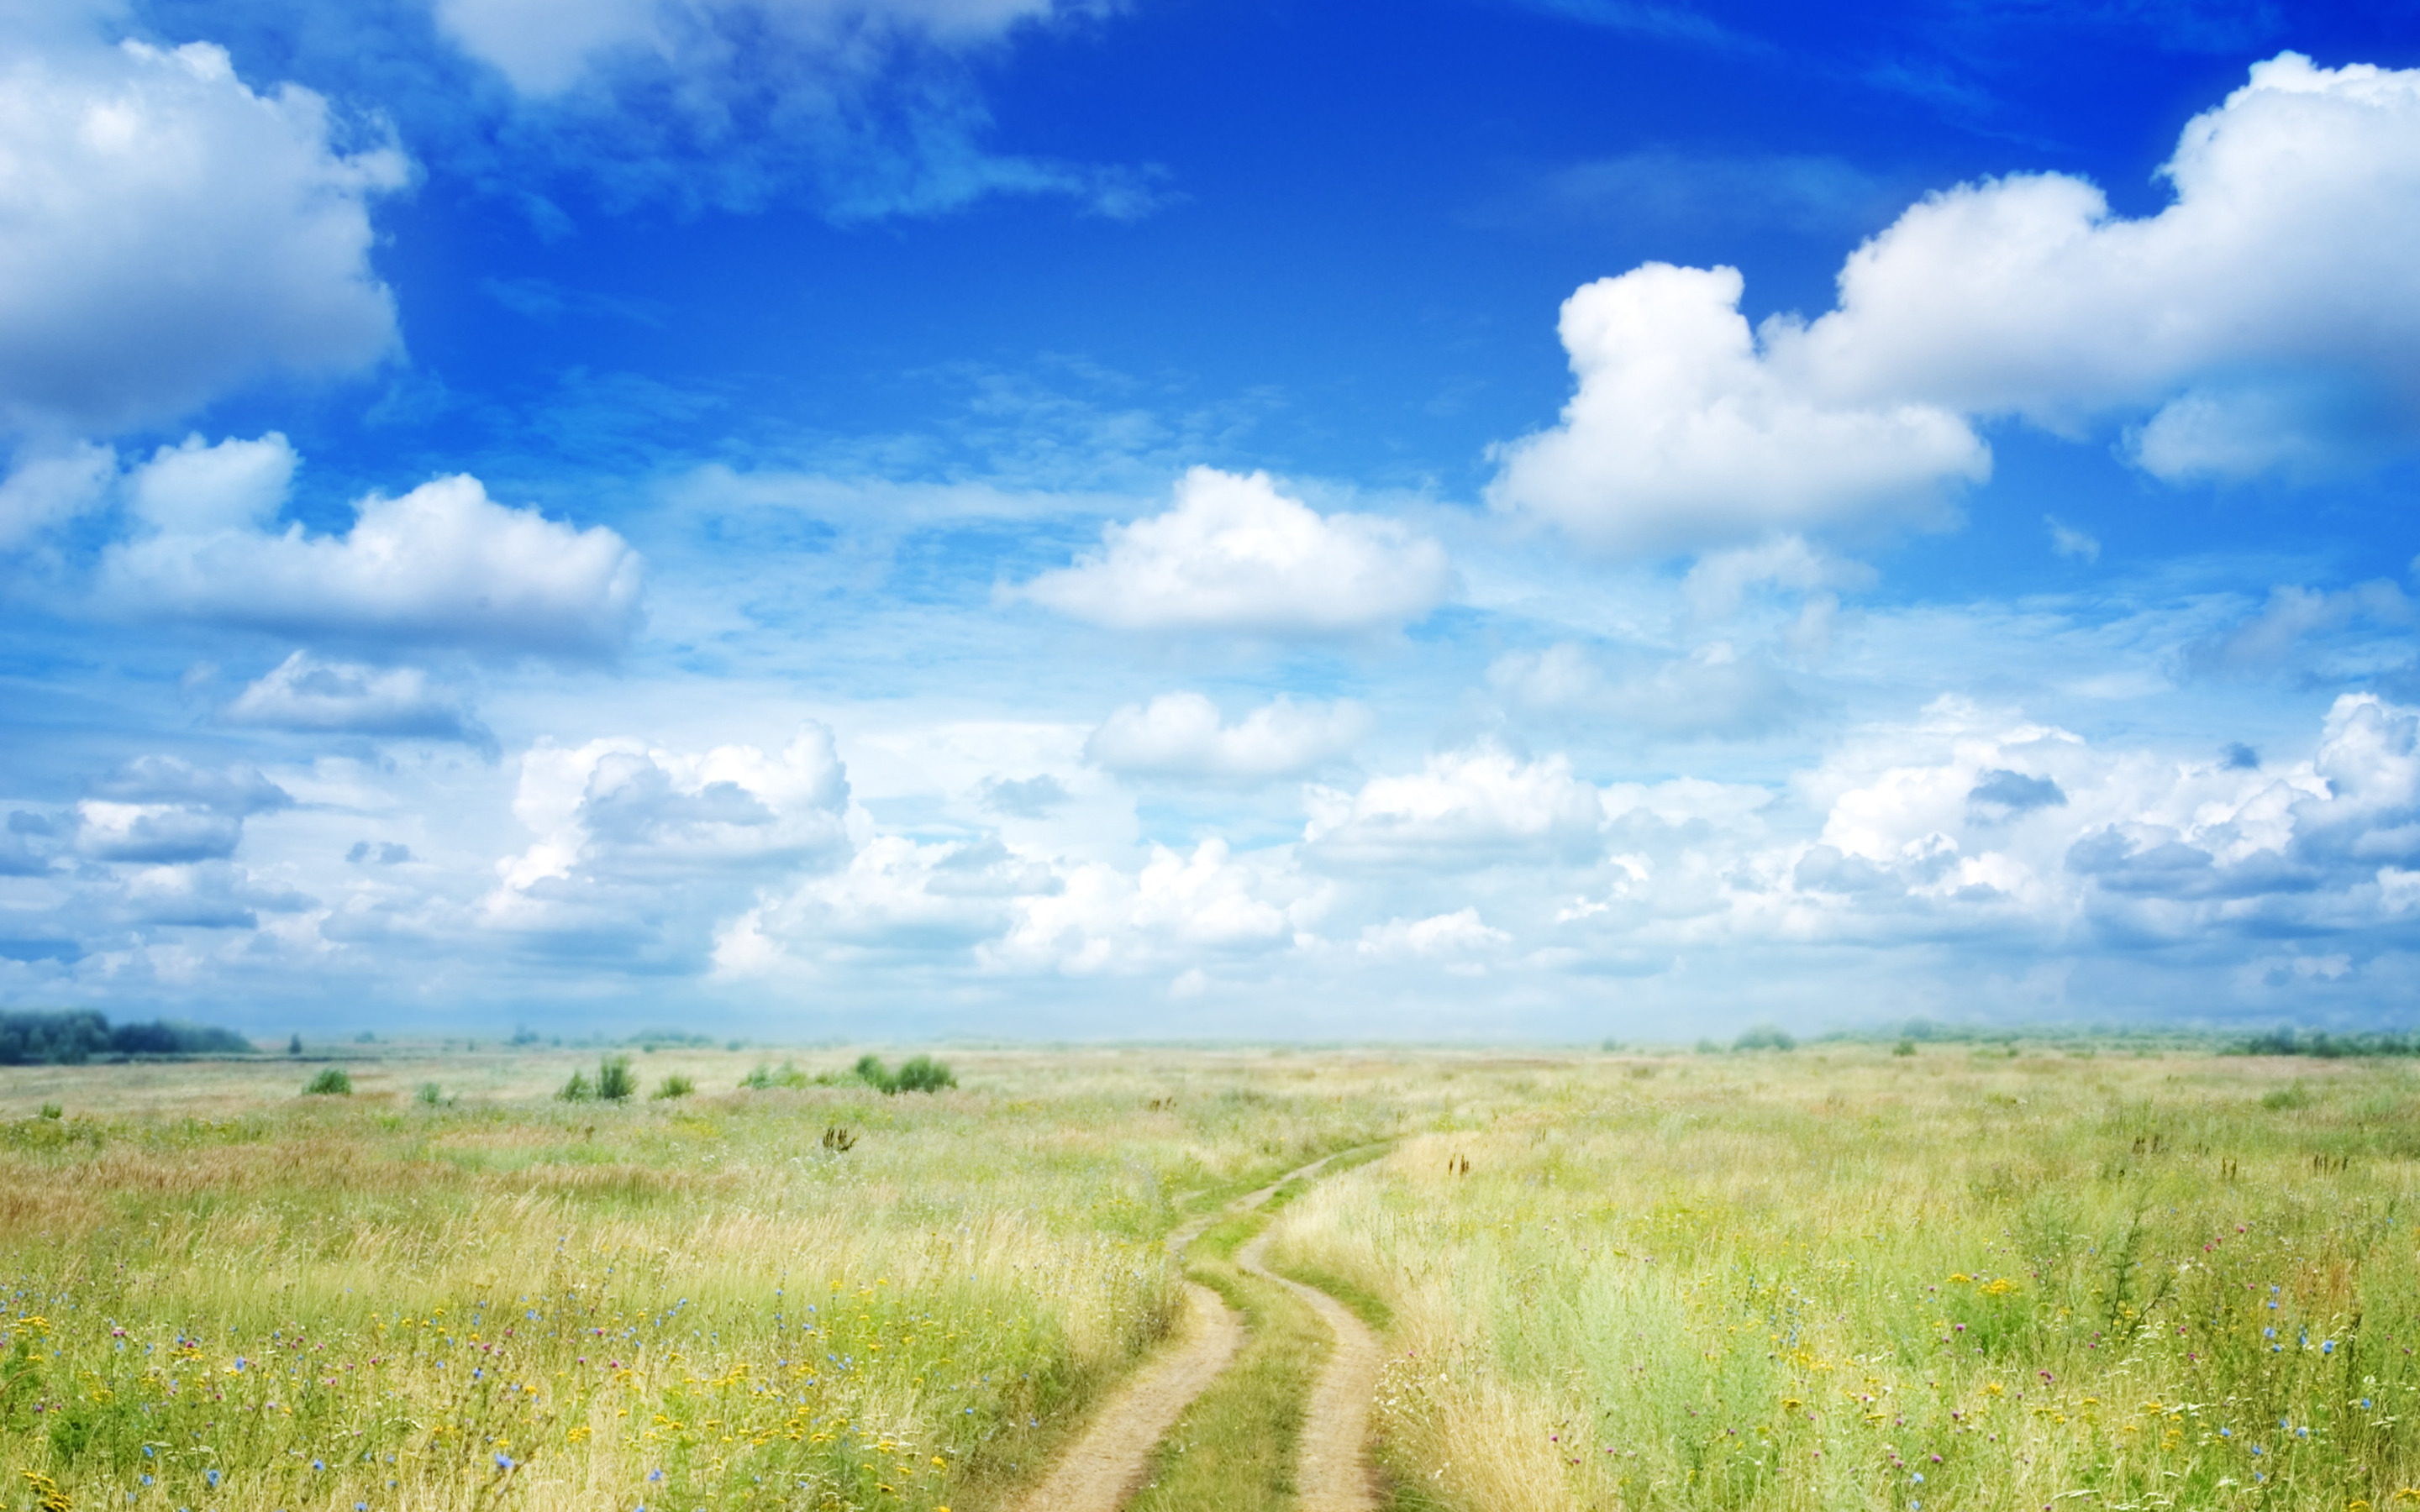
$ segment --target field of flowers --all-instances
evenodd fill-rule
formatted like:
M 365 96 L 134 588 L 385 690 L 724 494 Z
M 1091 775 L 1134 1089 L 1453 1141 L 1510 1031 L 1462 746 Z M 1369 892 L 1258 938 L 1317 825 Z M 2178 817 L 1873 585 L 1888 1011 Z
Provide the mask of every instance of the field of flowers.
M 1573 1508 L 1836 1509 L 2287 1508 L 2357 1512 L 2420 1504 L 2420 1080 L 2409 1064 L 1930 1047 L 1914 1054 L 1838 1047 L 1745 1056 L 1611 1060 L 1473 1078 L 1447 1124 L 1311 1193 L 1280 1218 L 1275 1260 L 1388 1315 L 1393 1360 L 1378 1410 L 1399 1507 L 1500 1512 Z
M 562 1104 L 546 1095 L 576 1063 L 568 1055 L 467 1057 L 354 1069 L 354 1096 L 297 1097 L 304 1071 L 287 1066 L 26 1068 L 1 1081 L 0 1165 L 0 1506 L 252 1509 L 931 1508 L 993 1505 L 1170 1324 L 1177 1273 L 1156 1241 L 1181 1218 L 1322 1152 L 1400 1133 L 1397 1071 L 1345 1074 L 1354 1097 L 1290 1064 L 1246 1057 L 957 1057 L 961 1088 L 889 1097 L 863 1087 L 737 1088 L 751 1058 L 690 1053 L 676 1067 L 706 1090 L 677 1102 Z M 407 1095 L 431 1074 L 473 1088 L 452 1103 Z

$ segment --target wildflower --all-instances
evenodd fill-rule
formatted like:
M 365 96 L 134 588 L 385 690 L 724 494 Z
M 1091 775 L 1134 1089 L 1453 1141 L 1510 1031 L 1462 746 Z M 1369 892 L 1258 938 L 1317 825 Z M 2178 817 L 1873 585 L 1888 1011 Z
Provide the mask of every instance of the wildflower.
M 324 1471 L 325 1467 L 323 1460 L 315 1458 L 311 1464 L 315 1472 Z
M 647 1477 L 650 1483 L 660 1482 L 663 1477 L 662 1469 L 659 1468 L 651 1471 Z
M 2335 1341 L 2331 1339 L 2322 1342 L 2320 1349 L 2323 1354 L 2332 1354 L 2335 1348 Z
M 215 1468 L 209 1468 L 205 1473 L 205 1479 L 209 1488 L 215 1489 L 219 1486 L 221 1479 L 221 1472 Z

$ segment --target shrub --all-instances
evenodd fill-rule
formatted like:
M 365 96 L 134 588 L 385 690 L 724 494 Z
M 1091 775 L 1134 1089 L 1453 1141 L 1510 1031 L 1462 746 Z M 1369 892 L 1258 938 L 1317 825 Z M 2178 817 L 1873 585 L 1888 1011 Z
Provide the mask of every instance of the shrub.
M 690 1096 L 694 1090 L 694 1082 L 687 1075 L 668 1074 L 661 1080 L 657 1088 L 650 1095 L 651 1100 L 670 1100 Z
M 327 1067 L 316 1074 L 303 1089 L 304 1095 L 332 1095 L 351 1096 L 353 1089 L 348 1071 L 337 1067 Z
M 920 1055 L 904 1063 L 895 1073 L 891 1072 L 877 1057 L 869 1054 L 861 1057 L 852 1070 L 855 1077 L 889 1096 L 907 1091 L 928 1092 L 957 1086 L 954 1076 L 946 1064 Z
M 40 1105 L 39 1116 L 43 1119 L 58 1120 L 63 1119 L 63 1106 L 55 1103 L 45 1103 Z
M 603 1059 L 600 1063 L 597 1085 L 597 1096 L 603 1101 L 613 1102 L 625 1101 L 635 1095 L 638 1089 L 638 1083 L 628 1056 L 614 1056 Z
M 287 1051 L 289 1057 L 300 1057 L 303 1051 L 302 1041 L 298 1032 L 290 1036 Z
M 1900 1038 L 1893 1047 L 1892 1054 L 1897 1057 L 1913 1057 L 1918 1053 L 1915 1041 L 1910 1038 Z
M 1732 1047 L 1736 1051 L 1746 1051 L 1769 1049 L 1785 1052 L 1794 1050 L 1797 1042 L 1793 1037 L 1777 1026 L 1768 1024 L 1754 1026 L 1742 1033 L 1735 1041 Z
M 575 1070 L 563 1087 L 555 1095 L 557 1100 L 571 1103 L 583 1103 L 593 1100 L 597 1094 L 595 1088 L 583 1072 Z
M 945 1063 L 939 1062 L 927 1056 L 919 1055 L 902 1065 L 888 1090 L 929 1092 L 956 1086 L 955 1077 Z
M 443 1097 L 440 1084 L 433 1081 L 420 1083 L 414 1093 L 416 1102 L 427 1106 L 438 1106 L 442 1104 Z

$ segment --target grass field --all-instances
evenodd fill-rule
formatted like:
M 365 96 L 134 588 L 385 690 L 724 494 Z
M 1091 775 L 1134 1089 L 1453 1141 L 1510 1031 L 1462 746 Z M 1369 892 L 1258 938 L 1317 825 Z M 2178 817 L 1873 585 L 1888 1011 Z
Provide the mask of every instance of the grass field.
M 1261 1324 L 1245 1352 L 1165 1443 L 1147 1506 L 1286 1505 L 1285 1435 L 1322 1349 L 1315 1319 L 1226 1260 L 1258 1223 L 1274 1225 L 1273 1262 L 1344 1299 L 1384 1334 L 1393 1359 L 1378 1400 L 1379 1454 L 1400 1508 L 1782 1508 L 2362 1507 L 2420 1504 L 2420 1238 L 2411 1233 L 2420 1089 L 2406 1062 L 2089 1054 L 2042 1044 L 2019 1049 L 1828 1047 L 1727 1056 L 951 1052 L 957 1089 L 891 1097 L 850 1085 L 739 1090 L 756 1054 L 667 1050 L 637 1057 L 644 1086 L 684 1074 L 701 1090 L 678 1101 L 562 1104 L 548 1095 L 594 1053 L 363 1051 L 347 1098 L 297 1096 L 318 1066 L 262 1061 L 0 1070 L 0 1506 L 217 1508 L 988 1508 L 1005 1500 L 1171 1324 L 1179 1270 L 1157 1242 L 1175 1224 L 1324 1153 L 1388 1141 L 1388 1149 L 1198 1244 L 1192 1263 Z M 802 1069 L 845 1070 L 853 1051 L 796 1056 Z

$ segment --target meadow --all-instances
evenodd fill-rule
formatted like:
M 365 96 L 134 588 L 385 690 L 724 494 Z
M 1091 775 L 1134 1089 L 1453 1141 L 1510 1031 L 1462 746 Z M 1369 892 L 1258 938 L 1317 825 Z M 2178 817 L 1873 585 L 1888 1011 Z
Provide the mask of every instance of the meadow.
M 1381 1333 L 1389 1355 L 1373 1422 L 1390 1499 L 1400 1509 L 2251 1507 L 2362 1509 L 2420 1503 L 2420 1242 L 2410 1233 L 2420 1087 L 2409 1061 L 2232 1057 L 2044 1041 L 2004 1047 L 1838 1045 L 1727 1055 L 947 1050 L 958 1087 L 889 1096 L 843 1076 L 856 1050 L 788 1053 L 832 1084 L 752 1074 L 764 1053 L 670 1049 L 634 1056 L 643 1088 L 687 1077 L 690 1097 L 563 1103 L 551 1095 L 596 1052 L 380 1046 L 346 1056 L 351 1096 L 299 1096 L 321 1067 L 281 1058 L 0 1070 L 0 1506 L 214 1508 L 985 1508 L 1006 1504 L 1172 1325 L 1181 1265 L 1160 1243 L 1171 1228 L 1323 1154 L 1349 1156 L 1261 1211 L 1213 1225 L 1189 1262 L 1255 1324 L 1252 1342 L 1167 1439 L 1138 1506 L 1287 1506 L 1289 1434 L 1324 1347 L 1315 1319 L 1233 1268 L 1235 1249 L 1266 1225 L 1269 1263 L 1343 1300 Z

